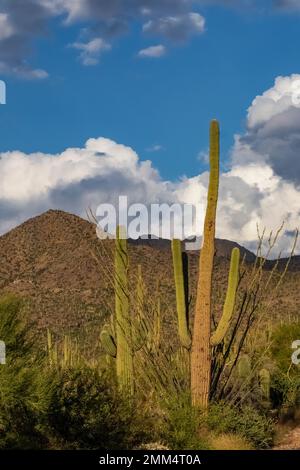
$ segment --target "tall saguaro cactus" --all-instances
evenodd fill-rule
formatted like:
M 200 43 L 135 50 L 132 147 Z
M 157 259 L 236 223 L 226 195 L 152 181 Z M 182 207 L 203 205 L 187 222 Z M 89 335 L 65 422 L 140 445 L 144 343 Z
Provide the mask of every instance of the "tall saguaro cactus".
M 239 260 L 240 253 L 237 248 L 232 251 L 230 270 L 228 284 L 228 289 L 222 317 L 215 333 L 211 336 L 211 323 L 212 315 L 211 311 L 212 295 L 212 285 L 213 265 L 215 250 L 215 238 L 216 216 L 218 198 L 219 182 L 219 170 L 220 136 L 219 125 L 217 121 L 212 120 L 210 130 L 210 173 L 206 213 L 204 225 L 203 240 L 199 263 L 199 272 L 192 342 L 191 357 L 191 387 L 192 401 L 194 405 L 204 408 L 208 407 L 210 391 L 211 375 L 211 353 L 212 347 L 218 345 L 223 339 L 229 327 L 234 308 L 236 292 L 238 281 Z
M 118 226 L 117 229 L 115 244 L 115 271 L 114 275 L 115 289 L 115 314 L 111 325 L 105 325 L 100 335 L 101 343 L 108 355 L 116 359 L 116 371 L 118 383 L 121 390 L 127 393 L 132 394 L 134 390 L 133 361 L 132 330 L 132 320 L 130 315 L 129 306 L 128 275 L 128 259 L 126 233 L 123 227 Z
M 127 241 L 124 227 L 118 226 L 115 247 L 115 317 L 116 341 L 117 345 L 116 366 L 117 377 L 121 389 L 129 393 L 133 393 L 133 362 L 131 330 L 131 321 L 129 309 L 128 274 L 128 264 Z
M 211 333 L 211 302 L 212 284 L 213 264 L 215 248 L 215 233 L 217 204 L 218 200 L 219 178 L 219 139 L 220 135 L 218 121 L 212 121 L 210 131 L 210 175 L 208 193 L 206 214 L 204 226 L 203 241 L 200 257 L 195 314 L 191 356 L 191 384 L 192 400 L 194 404 L 204 407 L 208 406 L 210 386 L 211 366 L 211 347 L 210 343 Z

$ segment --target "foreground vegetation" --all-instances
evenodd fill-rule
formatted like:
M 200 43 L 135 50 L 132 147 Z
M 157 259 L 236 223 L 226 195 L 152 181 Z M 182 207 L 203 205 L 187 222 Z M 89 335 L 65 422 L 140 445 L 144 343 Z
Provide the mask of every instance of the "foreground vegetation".
M 286 415 L 286 410 L 296 409 L 300 399 L 300 388 L 299 371 L 295 369 L 291 376 L 290 353 L 285 346 L 295 331 L 300 331 L 300 324 L 277 327 L 273 333 L 272 344 L 268 360 L 273 369 L 270 390 L 270 400 L 267 404 L 264 398 L 252 393 L 242 405 L 238 403 L 234 406 L 225 400 L 211 403 L 208 414 L 191 406 L 190 397 L 183 393 L 161 397 L 157 403 L 155 394 L 147 398 L 137 391 L 133 398 L 119 392 L 114 375 L 101 362 L 91 365 L 82 358 L 71 358 L 73 353 L 63 349 L 59 350 L 56 363 L 50 361 L 49 352 L 36 349 L 30 329 L 24 320 L 25 305 L 20 299 L 6 296 L 0 300 L 0 333 L 7 343 L 7 364 L 0 367 L 0 448 L 71 449 L 133 449 L 150 446 L 171 449 L 243 449 L 266 448 L 272 445 L 275 424 L 281 413 Z

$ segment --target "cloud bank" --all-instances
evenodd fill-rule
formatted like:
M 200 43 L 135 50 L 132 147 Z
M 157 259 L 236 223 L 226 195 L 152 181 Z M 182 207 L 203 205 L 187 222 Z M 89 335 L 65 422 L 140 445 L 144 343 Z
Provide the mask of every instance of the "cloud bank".
M 78 37 L 73 39 L 73 47 L 79 51 L 79 58 L 84 65 L 94 65 L 98 62 L 102 52 L 111 49 L 113 40 L 117 37 L 128 31 L 133 23 L 138 23 L 145 39 L 154 38 L 160 42 L 164 41 L 163 47 L 189 40 L 193 36 L 201 34 L 205 31 L 205 19 L 201 14 L 202 7 L 216 5 L 242 9 L 255 8 L 259 11 L 276 11 L 281 12 L 300 11 L 300 5 L 299 0 L 148 0 L 16 0 L 0 0 L 0 73 L 12 73 L 28 79 L 42 79 L 48 77 L 48 71 L 33 68 L 28 61 L 31 57 L 32 47 L 36 38 L 47 35 L 55 20 L 61 28 L 78 27 Z M 80 40 L 83 34 L 86 41 Z M 145 45 L 144 50 L 152 45 Z
M 101 53 L 110 49 L 112 40 L 129 29 L 132 21 L 138 21 L 143 31 L 148 35 L 171 41 L 182 41 L 202 31 L 204 27 L 204 18 L 198 13 L 193 11 L 193 7 L 198 5 L 198 0 L 56 0 L 0 0 L 0 73 L 13 73 L 26 78 L 44 78 L 48 76 L 47 71 L 31 68 L 28 62 L 34 38 L 47 34 L 50 23 L 55 18 L 63 28 L 77 25 L 79 29 L 79 39 L 84 34 L 86 39 L 84 42 L 78 39 L 72 44 L 73 48 L 79 50 L 81 62 L 85 65 L 95 65 L 99 60 Z
M 177 182 L 164 181 L 150 161 L 141 161 L 133 149 L 104 138 L 88 139 L 83 148 L 70 148 L 57 155 L 37 153 L 27 155 L 19 151 L 0 153 L 1 184 L 0 189 L 0 229 L 2 233 L 30 217 L 51 208 L 57 208 L 84 216 L 88 207 L 96 208 L 98 204 L 108 202 L 116 204 L 119 195 L 127 195 L 130 203 L 171 203 L 176 202 L 198 204 L 202 206 L 201 223 L 196 234 L 201 235 L 208 181 L 208 171 L 191 178 L 184 178 Z M 261 229 L 276 230 L 285 220 L 285 234 L 280 243 L 280 248 L 286 255 L 292 243 L 292 231 L 299 226 L 300 206 L 300 177 L 299 164 L 300 144 L 299 105 L 294 105 L 293 94 L 300 75 L 293 75 L 289 77 L 278 77 L 272 87 L 260 96 L 256 97 L 248 110 L 246 131 L 241 135 L 237 135 L 232 150 L 230 170 L 221 175 L 217 233 L 218 237 L 235 240 L 254 250 L 257 240 L 257 223 Z

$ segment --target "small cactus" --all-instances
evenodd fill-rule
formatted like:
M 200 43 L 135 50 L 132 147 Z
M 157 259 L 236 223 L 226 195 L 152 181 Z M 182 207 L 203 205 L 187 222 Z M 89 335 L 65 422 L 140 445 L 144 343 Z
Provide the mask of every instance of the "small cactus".
M 242 355 L 244 356 L 241 356 L 238 362 L 238 368 L 237 368 L 239 379 L 240 377 L 241 381 L 244 381 L 248 379 L 251 373 L 252 368 L 251 365 L 251 361 L 250 357 L 246 354 Z
M 259 371 L 259 381 L 262 398 L 266 401 L 269 402 L 270 398 L 270 371 L 264 368 Z

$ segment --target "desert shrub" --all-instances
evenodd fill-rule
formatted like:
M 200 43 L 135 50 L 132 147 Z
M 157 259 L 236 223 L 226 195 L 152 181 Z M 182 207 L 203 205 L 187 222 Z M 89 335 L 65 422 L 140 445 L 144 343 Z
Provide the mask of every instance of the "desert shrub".
M 16 359 L 27 356 L 31 349 L 31 344 L 29 341 L 29 337 L 28 333 L 29 327 L 26 320 L 26 315 L 23 301 L 19 298 L 9 294 L 0 296 L 0 340 L 4 341 L 6 346 L 7 359 L 7 363 L 12 363 L 14 359 Z
M 154 438 L 151 419 L 142 412 L 142 406 L 133 400 L 120 394 L 112 383 L 104 375 L 93 369 L 84 368 L 66 370 L 57 375 L 54 381 L 53 391 L 48 411 L 47 420 L 53 438 L 60 442 L 63 448 L 94 449 L 131 449 Z
M 12 296 L 5 296 L 0 298 L 0 339 L 6 343 L 6 364 L 0 365 L 0 448 L 35 448 L 41 446 L 44 440 L 38 429 L 38 411 L 40 403 L 37 393 L 37 385 L 40 375 L 39 362 L 37 357 L 32 350 L 32 345 L 28 339 L 28 327 L 24 319 L 24 315 L 23 304 L 21 300 Z
M 272 343 L 271 354 L 272 358 L 276 365 L 279 370 L 284 373 L 289 372 L 289 376 L 295 375 L 299 375 L 300 371 L 300 366 L 295 365 L 291 363 L 292 349 L 292 343 L 296 340 L 300 340 L 300 322 L 296 322 L 292 323 L 279 326 L 276 328 L 272 336 Z
M 264 414 L 253 407 L 249 406 L 245 406 L 240 408 L 231 407 L 227 404 L 220 402 L 221 403 L 211 405 L 208 415 L 205 419 L 210 430 L 218 434 L 223 434 L 232 433 L 244 438 L 256 448 L 268 448 L 272 443 L 274 432 L 274 422 Z
M 282 406 L 290 406 L 299 405 L 300 401 L 300 366 L 292 363 L 291 358 L 293 350 L 291 349 L 292 344 L 295 340 L 300 339 L 300 322 L 295 322 L 289 324 L 278 326 L 273 334 L 272 340 L 271 357 L 275 367 L 272 376 L 272 380 L 271 387 L 273 404 L 277 407 Z
M 264 414 L 253 407 L 247 406 L 238 409 L 222 402 L 211 405 L 208 413 L 204 413 L 192 407 L 188 396 L 183 396 L 168 402 L 166 409 L 166 424 L 163 433 L 164 441 L 168 448 L 176 450 L 211 449 L 235 449 L 268 448 L 272 443 L 274 432 L 274 422 Z
M 280 369 L 276 369 L 272 375 L 271 388 L 271 397 L 273 405 L 276 408 L 284 407 L 288 406 L 300 406 L 300 376 L 290 375 L 281 371 Z
M 202 433 L 201 430 L 202 418 L 198 410 L 192 407 L 190 398 L 188 395 L 182 394 L 181 396 L 177 396 L 172 399 L 169 399 L 167 403 L 164 404 L 165 410 L 165 424 L 162 437 L 169 449 L 176 450 L 190 450 L 209 449 L 208 439 L 206 433 Z

